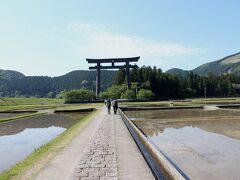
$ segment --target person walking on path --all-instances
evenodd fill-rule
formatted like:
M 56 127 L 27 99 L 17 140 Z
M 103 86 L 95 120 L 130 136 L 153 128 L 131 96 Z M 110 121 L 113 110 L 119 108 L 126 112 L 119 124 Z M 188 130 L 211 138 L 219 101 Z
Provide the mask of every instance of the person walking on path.
M 116 99 L 113 99 L 112 104 L 114 112 L 115 115 L 117 112 L 118 107 L 118 103 Z
M 106 106 L 108 110 L 108 114 L 112 113 L 111 112 L 110 109 L 111 111 L 111 103 L 110 99 L 107 99 L 106 104 Z

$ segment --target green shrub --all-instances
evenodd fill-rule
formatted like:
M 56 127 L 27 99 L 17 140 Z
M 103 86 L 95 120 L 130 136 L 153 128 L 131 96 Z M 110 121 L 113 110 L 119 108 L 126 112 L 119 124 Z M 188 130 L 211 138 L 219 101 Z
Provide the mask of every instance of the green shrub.
M 127 87 L 124 85 L 114 85 L 110 87 L 105 91 L 99 94 L 99 97 L 103 99 L 112 99 L 114 98 L 118 99 L 122 97 L 120 96 L 126 91 Z
M 150 90 L 142 89 L 138 92 L 137 97 L 137 99 L 142 100 L 152 100 L 154 97 L 154 93 Z
M 99 96 L 102 100 L 103 99 L 109 99 L 110 97 L 108 96 L 110 96 L 108 92 L 106 91 L 102 92 L 99 94 Z
M 131 90 L 126 90 L 123 95 L 122 98 L 129 99 L 136 99 L 136 95 L 135 91 Z
M 64 99 L 65 97 L 65 93 L 68 91 L 63 90 L 65 91 L 61 91 L 58 95 L 57 93 L 56 98 L 60 99 Z
M 85 89 L 77 89 L 79 90 L 74 90 L 68 91 L 64 93 L 65 102 L 72 102 L 87 101 L 93 100 L 95 99 L 95 95 L 92 91 Z

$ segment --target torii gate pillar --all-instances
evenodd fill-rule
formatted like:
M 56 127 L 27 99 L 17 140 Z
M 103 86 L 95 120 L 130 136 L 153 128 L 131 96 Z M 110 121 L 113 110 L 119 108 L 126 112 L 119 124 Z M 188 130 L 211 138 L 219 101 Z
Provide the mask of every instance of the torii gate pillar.
M 96 83 L 96 95 L 97 97 L 100 92 L 100 86 L 101 74 L 100 63 L 97 63 L 97 70 Z

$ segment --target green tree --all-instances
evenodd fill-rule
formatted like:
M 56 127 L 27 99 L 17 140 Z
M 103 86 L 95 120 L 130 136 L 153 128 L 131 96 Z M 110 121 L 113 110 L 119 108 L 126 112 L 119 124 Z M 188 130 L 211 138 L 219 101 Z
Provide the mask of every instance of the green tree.
M 129 99 L 136 99 L 136 94 L 134 90 L 126 90 L 122 96 L 122 98 Z
M 138 68 L 137 67 L 133 67 L 135 68 L 131 69 L 130 74 L 132 83 L 133 82 L 138 82 L 139 81 L 138 72 Z
M 114 82 L 116 85 L 120 85 L 124 83 L 126 77 L 126 73 L 124 69 L 119 69 L 117 72 L 116 77 Z
M 152 100 L 154 97 L 154 93 L 150 90 L 142 89 L 138 92 L 137 97 L 137 99 L 142 100 Z

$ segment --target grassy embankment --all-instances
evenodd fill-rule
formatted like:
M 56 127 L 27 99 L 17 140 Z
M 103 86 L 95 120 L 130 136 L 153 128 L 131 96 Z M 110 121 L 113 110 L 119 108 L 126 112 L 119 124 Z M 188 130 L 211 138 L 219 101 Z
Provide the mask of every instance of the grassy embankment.
M 39 109 L 54 108 L 63 105 L 63 102 L 65 102 L 61 99 L 57 99 L 39 98 L 1 98 L 0 101 L 0 110 L 34 110 Z
M 103 105 L 103 103 L 75 104 L 64 104 L 64 100 L 62 99 L 58 99 L 38 98 L 0 98 L 0 111 L 22 110 L 32 110 L 51 109 L 64 109 L 71 110 L 82 108 L 95 108 L 99 107 Z
M 62 103 L 65 101 L 62 99 L 57 99 L 41 98 L 1 98 L 0 103 L 0 105 L 22 105 L 37 104 L 42 105 L 40 104 L 44 105 L 51 104 L 57 104 Z
M 240 103 L 240 98 L 202 98 L 193 98 L 195 99 L 190 99 L 182 100 L 176 101 L 178 100 L 173 101 L 169 100 L 170 101 L 163 101 L 137 102 L 123 102 L 119 103 L 121 107 L 122 106 L 141 107 L 149 107 L 170 106 L 171 103 L 174 106 L 202 106 L 212 104 L 229 104 Z
M 14 117 L 0 119 L 0 124 L 3 123 L 4 123 L 17 120 L 30 117 L 37 116 L 45 114 L 46 113 L 41 112 L 37 112 L 35 113 L 27 114 Z
M 176 106 L 199 106 L 219 104 L 231 104 L 240 103 L 240 98 L 205 98 L 207 99 L 203 98 L 195 98 L 193 99 L 189 99 L 188 101 L 184 102 L 178 101 L 180 102 L 173 102 L 173 105 Z
M 4 111 L 23 110 L 34 110 L 51 108 L 55 108 L 63 105 L 63 100 L 61 99 L 57 99 L 39 98 L 0 98 L 0 111 Z M 37 113 L 33 113 L 21 115 L 22 114 L 17 115 L 17 113 L 15 117 L 13 117 L 0 119 L 0 123 L 2 123 L 16 120 L 34 116 L 41 115 L 45 113 L 35 112 Z
M 50 108 L 54 108 L 63 105 L 64 101 L 63 99 L 57 99 L 39 98 L 0 98 L 0 111 L 13 110 L 34 110 Z
M 65 131 L 57 137 L 46 144 L 37 149 L 29 156 L 24 160 L 14 166 L 10 169 L 0 174 L 0 179 L 2 180 L 17 179 L 32 179 L 55 155 L 62 149 L 71 142 L 71 141 L 87 124 L 92 119 L 95 114 L 95 112 L 88 115 L 81 119 L 74 125 Z

